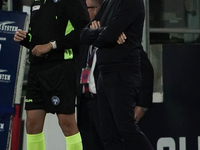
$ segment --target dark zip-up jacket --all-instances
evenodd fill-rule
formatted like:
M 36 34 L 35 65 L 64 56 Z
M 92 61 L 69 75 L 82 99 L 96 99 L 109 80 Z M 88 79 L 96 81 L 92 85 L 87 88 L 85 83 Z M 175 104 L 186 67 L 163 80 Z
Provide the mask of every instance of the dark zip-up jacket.
M 97 62 L 99 66 L 108 67 L 107 71 L 112 71 L 131 70 L 138 71 L 138 68 L 140 68 L 142 80 L 141 82 L 141 86 L 137 101 L 137 106 L 149 108 L 152 102 L 153 84 L 154 75 L 153 68 L 148 58 L 141 45 L 143 26 L 145 12 L 144 7 L 143 0 L 106 0 L 102 5 L 94 20 L 100 21 L 101 28 L 97 29 L 90 29 L 88 23 L 88 26 L 82 30 L 81 37 L 82 42 L 89 44 L 92 44 L 100 48 L 97 50 Z M 123 31 L 127 37 L 126 41 L 121 45 L 117 44 L 118 37 Z M 85 57 L 82 58 L 82 65 L 85 65 L 87 52 L 85 52 Z M 81 93 L 82 87 L 79 83 L 79 93 Z M 97 79 L 98 74 L 94 74 L 95 79 Z M 79 65 L 79 75 L 81 72 L 81 68 Z M 138 64 L 139 61 L 142 64 Z M 95 81 L 97 85 L 97 80 L 95 80 Z M 83 53 L 84 51 L 79 52 Z M 98 68 L 95 69 L 98 70 Z
M 125 69 L 129 69 L 139 65 L 138 63 L 139 57 L 139 53 L 141 45 L 143 26 L 144 19 L 145 13 L 144 7 L 143 0 L 106 0 L 102 5 L 94 20 L 100 21 L 102 27 L 98 29 L 89 29 L 89 25 L 81 31 L 81 41 L 88 44 L 92 44 L 99 48 L 97 52 L 97 62 L 99 66 L 112 66 L 109 68 L 115 68 L 118 70 Z M 127 38 L 125 42 L 121 45 L 117 44 L 117 39 L 123 31 Z
M 89 21 L 89 16 L 85 2 L 86 1 L 80 0 L 62 0 L 55 2 L 53 2 L 57 0 L 48 0 L 44 1 L 43 0 L 39 1 L 34 1 L 32 7 L 31 12 L 30 29 L 27 38 L 20 43 L 30 49 L 30 53 L 29 56 L 30 62 L 34 64 L 34 63 L 49 62 L 56 60 L 64 60 L 64 55 L 65 49 L 72 49 L 74 56 L 78 51 L 80 40 L 80 33 L 81 29 L 87 25 Z M 42 57 L 34 57 L 31 52 L 31 51 L 36 45 L 40 45 L 45 44 L 53 40 L 55 40 L 57 44 L 57 50 L 52 50 L 46 54 Z M 73 27 L 72 31 L 66 35 L 66 28 L 70 26 L 69 21 Z M 72 59 L 74 58 L 69 58 Z

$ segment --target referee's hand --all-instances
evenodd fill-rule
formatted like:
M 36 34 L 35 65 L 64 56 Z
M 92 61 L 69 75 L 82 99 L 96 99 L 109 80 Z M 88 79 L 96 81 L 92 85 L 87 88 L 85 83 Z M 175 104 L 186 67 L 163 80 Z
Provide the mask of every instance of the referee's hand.
M 48 52 L 53 48 L 51 43 L 46 43 L 48 44 L 41 45 L 37 45 L 32 49 L 32 53 L 33 55 L 38 57 L 42 57 L 42 55 Z
M 23 41 L 24 39 L 25 37 L 26 39 L 27 32 L 20 29 L 18 29 L 15 34 L 14 37 L 14 41 L 19 42 Z

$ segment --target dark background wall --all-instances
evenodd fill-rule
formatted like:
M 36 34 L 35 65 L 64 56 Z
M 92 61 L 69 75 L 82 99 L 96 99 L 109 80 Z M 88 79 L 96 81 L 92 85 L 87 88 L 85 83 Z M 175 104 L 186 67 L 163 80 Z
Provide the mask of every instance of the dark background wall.
M 179 146 L 180 141 L 180 137 L 185 137 L 186 142 L 186 150 L 198 150 L 198 135 L 200 138 L 200 129 L 199 131 L 200 123 L 200 45 L 163 45 L 163 82 L 164 98 L 164 102 L 162 103 L 153 104 L 152 107 L 143 119 L 139 124 L 141 128 L 150 140 L 156 150 L 158 141 L 161 138 L 172 138 L 174 141 L 176 146 L 176 150 L 185 150 Z M 167 145 L 163 150 L 170 150 Z

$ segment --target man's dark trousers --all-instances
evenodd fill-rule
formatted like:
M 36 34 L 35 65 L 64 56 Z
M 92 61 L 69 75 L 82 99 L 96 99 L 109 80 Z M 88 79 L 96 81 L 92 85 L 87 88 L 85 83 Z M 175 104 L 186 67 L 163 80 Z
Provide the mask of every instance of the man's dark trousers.
M 136 100 L 138 93 L 137 87 L 141 79 L 140 75 L 138 75 L 133 72 L 129 71 L 125 71 L 105 72 L 100 70 L 100 74 L 98 82 L 98 97 L 99 105 L 102 136 L 105 147 L 106 150 L 153 150 L 153 149 L 147 138 L 145 136 L 140 130 L 138 126 L 136 125 L 134 117 L 134 109 L 136 104 Z

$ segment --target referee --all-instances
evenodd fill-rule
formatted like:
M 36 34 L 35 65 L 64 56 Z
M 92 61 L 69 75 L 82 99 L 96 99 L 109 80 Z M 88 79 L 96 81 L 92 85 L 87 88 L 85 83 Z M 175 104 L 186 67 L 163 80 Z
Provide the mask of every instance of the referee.
M 27 114 L 27 120 L 26 124 L 27 134 L 27 150 L 45 150 L 45 143 L 43 131 L 43 127 L 46 113 L 55 113 L 58 118 L 60 126 L 66 139 L 67 150 L 82 150 L 82 143 L 80 134 L 75 121 L 75 97 L 76 93 L 75 64 L 75 60 L 76 54 L 79 48 L 79 37 L 81 29 L 89 22 L 89 16 L 85 2 L 82 0 L 35 0 L 31 7 L 31 17 L 29 31 L 27 32 L 20 29 L 14 34 L 14 40 L 18 42 L 29 49 L 29 54 L 30 68 L 28 74 L 28 79 L 26 95 L 25 107 Z

